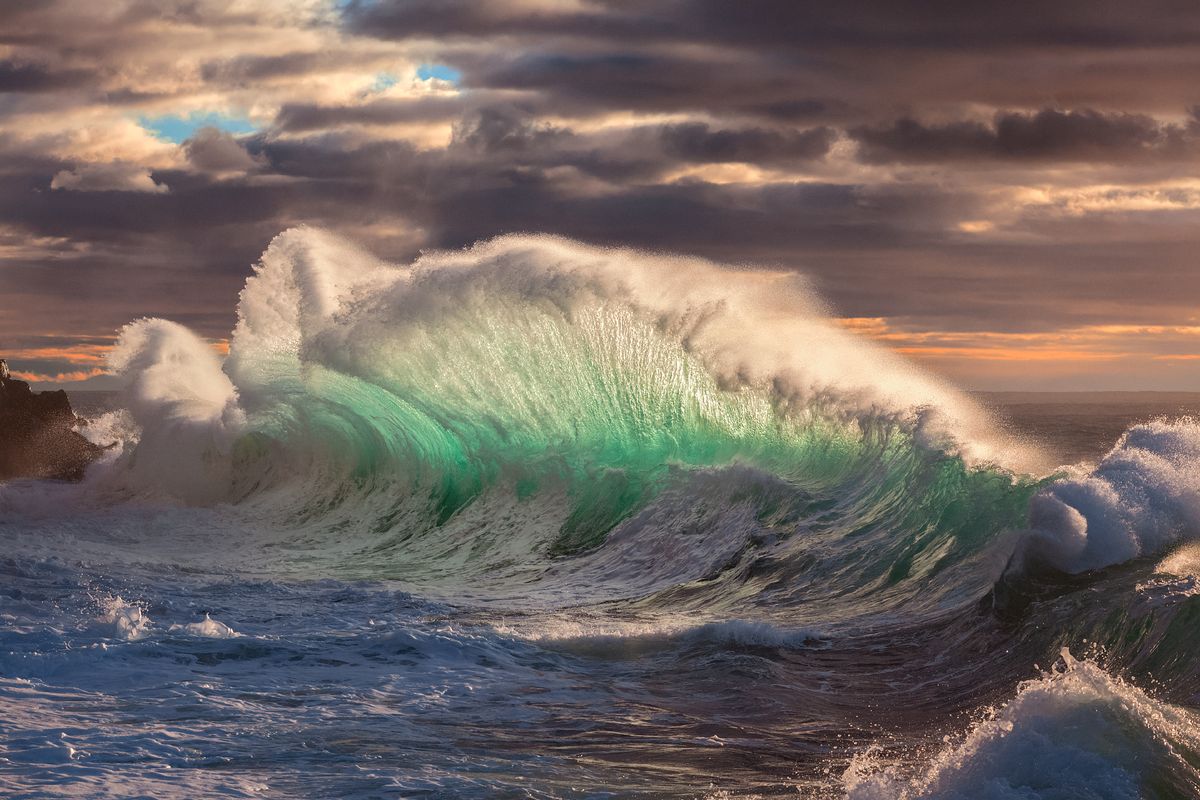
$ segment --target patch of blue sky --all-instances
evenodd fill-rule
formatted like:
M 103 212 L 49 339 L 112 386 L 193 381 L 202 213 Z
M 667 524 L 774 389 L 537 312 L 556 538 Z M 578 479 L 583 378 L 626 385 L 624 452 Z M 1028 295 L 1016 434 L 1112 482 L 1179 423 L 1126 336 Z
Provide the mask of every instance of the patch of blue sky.
M 258 129 L 251 121 L 245 118 L 227 115 L 219 112 L 201 112 L 197 111 L 184 115 L 166 115 L 154 117 L 139 117 L 139 124 L 159 138 L 176 143 L 181 143 L 194 135 L 197 130 L 204 127 L 214 127 L 235 134 L 252 133 Z
M 421 80 L 425 80 L 436 79 L 450 82 L 456 85 L 460 83 L 462 76 L 461 71 L 447 65 L 439 64 L 421 64 L 417 70 L 417 77 Z

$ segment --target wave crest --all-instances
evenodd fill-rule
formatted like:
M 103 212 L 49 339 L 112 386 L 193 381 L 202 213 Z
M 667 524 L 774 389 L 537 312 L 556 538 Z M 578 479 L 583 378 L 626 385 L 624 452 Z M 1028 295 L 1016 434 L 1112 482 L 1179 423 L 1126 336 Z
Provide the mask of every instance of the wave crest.
M 462 251 L 425 253 L 408 267 L 388 264 L 322 230 L 287 230 L 272 242 L 240 296 L 237 324 L 224 368 L 201 340 L 174 323 L 146 319 L 127 327 L 113 365 L 128 380 L 140 438 L 114 473 L 137 488 L 148 486 L 193 502 L 250 502 L 267 518 L 321 520 L 328 530 L 354 530 L 374 553 L 392 553 L 457 518 L 439 548 L 480 547 L 496 527 L 535 553 L 569 553 L 592 548 L 671 487 L 702 487 L 701 471 L 750 469 L 779 483 L 748 525 L 720 538 L 736 545 L 792 507 L 789 526 L 799 528 L 798 514 L 836 497 L 845 510 L 872 516 L 863 503 L 908 515 L 927 513 L 898 539 L 905 553 L 889 572 L 901 577 L 940 562 L 956 535 L 974 543 L 1010 523 L 1011 507 L 1025 504 L 1025 487 L 996 502 L 1003 510 L 976 524 L 955 511 L 993 478 L 971 479 L 963 461 L 1020 461 L 1028 453 L 993 436 L 985 415 L 970 400 L 889 352 L 837 326 L 800 275 L 723 267 L 698 259 L 592 247 L 551 236 L 506 236 Z M 907 550 L 909 541 L 936 541 L 928 558 Z M 997 471 L 999 483 L 1012 486 L 1012 475 Z M 493 548 L 512 558 L 510 544 Z

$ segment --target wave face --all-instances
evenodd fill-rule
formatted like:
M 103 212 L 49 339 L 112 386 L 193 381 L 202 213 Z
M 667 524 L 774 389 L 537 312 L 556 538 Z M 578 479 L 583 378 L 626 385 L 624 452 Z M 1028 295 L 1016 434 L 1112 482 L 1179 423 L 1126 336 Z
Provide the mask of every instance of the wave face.
M 802 277 L 533 236 L 507 236 L 458 252 L 428 252 L 409 265 L 388 264 L 325 231 L 301 228 L 276 237 L 242 290 L 227 358 L 179 324 L 146 318 L 124 327 L 109 364 L 127 385 L 117 406 L 84 429 L 96 441 L 122 441 L 80 486 L 20 483 L 0 487 L 9 594 L 0 594 L 0 708 L 21 711 L 18 744 L 2 757 L 50 770 L 84 794 L 109 794 L 122 747 L 181 776 L 205 766 L 204 791 L 235 796 L 369 796 L 422 792 L 435 796 L 699 796 L 708 790 L 855 797 L 1177 797 L 1197 787 L 1189 705 L 1200 688 L 1200 662 L 1190 654 L 1197 616 L 1191 550 L 1200 528 L 1200 425 L 1188 419 L 1137 424 L 1098 463 L 1051 470 L 1036 446 L 1003 434 L 970 398 L 839 327 Z M 70 723 L 61 692 L 110 698 L 72 753 L 44 743 L 35 716 Z M 116 735 L 150 697 L 167 709 L 133 741 Z M 1027 682 L 1066 645 L 1090 658 Z M 133 788 L 162 797 L 183 790 L 159 769 Z M 1153 697 L 1134 687 L 1149 680 L 1171 688 Z M 220 720 L 198 710 L 215 701 L 231 711 Z M 127 675 L 142 675 L 144 690 L 131 692 Z
M 967 467 L 1003 452 L 986 434 L 986 417 L 963 396 L 833 325 L 801 279 L 793 275 L 729 270 L 701 261 L 595 248 L 548 237 L 505 237 L 462 252 L 427 254 L 406 268 L 385 264 L 324 232 L 299 228 L 274 240 L 239 298 L 239 317 L 223 372 L 207 346 L 178 325 L 145 319 L 126 327 L 110 363 L 130 384 L 128 408 L 141 434 L 107 478 L 134 494 L 157 492 L 189 503 L 231 502 L 256 507 L 273 518 L 369 529 L 377 547 L 400 536 L 404 553 L 384 552 L 368 563 L 356 554 L 355 571 L 382 574 L 416 563 L 436 572 L 439 565 L 419 557 L 426 541 L 441 560 L 448 536 L 480 548 L 479 537 L 459 531 L 502 512 L 508 521 L 487 532 L 498 557 L 511 561 L 512 538 L 528 558 L 593 550 L 620 526 L 644 528 L 651 516 L 659 539 L 687 526 L 704 528 L 730 548 L 803 520 L 817 504 L 858 505 L 860 514 L 943 517 L 981 492 L 999 506 L 994 520 L 966 523 L 980 538 L 1019 521 L 1028 494 L 998 471 Z M 965 527 L 956 521 L 929 532 L 914 518 L 900 559 L 945 545 Z M 715 490 L 729 497 L 707 514 L 697 505 Z M 755 523 L 728 520 L 733 508 Z

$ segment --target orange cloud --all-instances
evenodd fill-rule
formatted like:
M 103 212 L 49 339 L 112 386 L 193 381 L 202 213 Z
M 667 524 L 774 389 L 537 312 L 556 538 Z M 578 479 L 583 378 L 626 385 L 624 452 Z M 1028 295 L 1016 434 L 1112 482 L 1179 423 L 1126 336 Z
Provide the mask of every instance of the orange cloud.
M 1070 375 L 1111 373 L 1118 366 L 1120 373 L 1200 386 L 1200 373 L 1194 381 L 1188 372 L 1170 371 L 1174 368 L 1200 361 L 1200 325 L 1144 325 L 1110 324 L 1081 326 L 1059 330 L 1026 332 L 906 330 L 884 317 L 857 317 L 837 320 L 842 326 L 968 384 L 993 384 L 998 380 L 1018 380 Z
M 903 354 L 920 358 L 967 358 L 994 361 L 1053 361 L 1076 360 L 1103 361 L 1120 359 L 1134 354 L 1123 352 L 1093 352 L 1065 349 L 961 347 L 900 347 L 895 350 Z
M 101 364 L 106 353 L 111 349 L 112 345 L 83 344 L 71 346 L 20 348 L 8 352 L 6 357 L 14 362 L 21 359 L 30 360 L 52 360 L 63 361 L 73 364 Z
M 10 373 L 18 379 L 36 383 L 56 383 L 81 381 L 107 374 L 107 370 L 97 368 L 95 369 L 58 373 L 53 375 L 40 373 L 17 371 Z
M 67 345 L 16 348 L 0 353 L 0 357 L 6 358 L 12 368 L 12 374 L 19 379 L 40 383 L 54 383 L 85 380 L 108 373 L 105 359 L 116 343 L 114 339 L 104 343 L 89 342 Z M 20 370 L 21 361 L 60 362 L 80 368 L 52 374 L 48 373 Z M 230 344 L 228 339 L 210 340 L 211 347 L 222 357 L 228 356 Z

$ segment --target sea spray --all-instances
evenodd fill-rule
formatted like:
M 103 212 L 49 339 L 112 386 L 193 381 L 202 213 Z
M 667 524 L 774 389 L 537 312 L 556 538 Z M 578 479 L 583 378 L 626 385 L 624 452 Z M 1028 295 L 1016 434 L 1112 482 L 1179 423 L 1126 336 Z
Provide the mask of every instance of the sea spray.
M 367 503 L 379 513 L 374 526 L 421 513 L 440 525 L 497 485 L 527 497 L 539 491 L 565 493 L 570 501 L 554 547 L 566 553 L 590 546 L 660 492 L 671 470 L 750 464 L 811 488 L 846 479 L 890 449 L 923 448 L 992 459 L 1002 450 L 986 437 L 986 418 L 966 398 L 831 323 L 801 278 L 785 273 L 740 271 L 734 283 L 727 270 L 704 261 L 594 248 L 551 237 L 506 237 L 460 252 L 428 253 L 406 268 L 384 263 L 324 231 L 298 228 L 277 236 L 244 289 L 224 373 L 200 340 L 172 323 L 145 319 L 126 328 L 110 363 L 129 382 L 129 406 L 142 431 L 127 460 L 130 483 L 175 492 L 188 501 L 237 500 L 261 489 L 294 490 L 308 498 L 308 508 L 332 508 L 348 497 L 387 493 L 393 501 Z
M 237 403 L 237 393 L 215 353 L 204 341 L 183 326 L 160 319 L 142 319 L 125 326 L 108 359 L 110 369 L 124 379 L 123 404 L 138 427 L 137 439 L 120 463 L 127 478 L 126 485 L 141 491 L 159 492 L 190 502 L 204 503 L 225 499 L 229 478 L 229 454 L 234 438 L 245 430 L 245 415 Z
M 1200 424 L 1195 419 L 1185 418 L 1172 421 L 1154 421 L 1132 427 L 1090 473 L 1058 481 L 1033 498 L 1030 511 L 1030 534 L 1019 557 L 1039 561 L 1072 573 L 1105 567 L 1145 555 L 1156 555 L 1182 540 L 1200 536 Z
M 1076 797 L 1103 800 L 1152 800 L 1196 796 L 1200 791 L 1200 738 L 1196 732 L 1200 720 L 1190 711 L 1159 702 L 1141 690 L 1111 676 L 1092 661 L 1076 661 L 1064 647 L 1059 668 L 1020 685 L 1013 699 L 990 713 L 956 741 L 947 736 L 947 746 L 915 775 L 905 776 L 895 768 L 877 768 L 869 754 L 856 759 L 843 776 L 848 800 L 974 800 L 981 797 L 1002 800 Z

